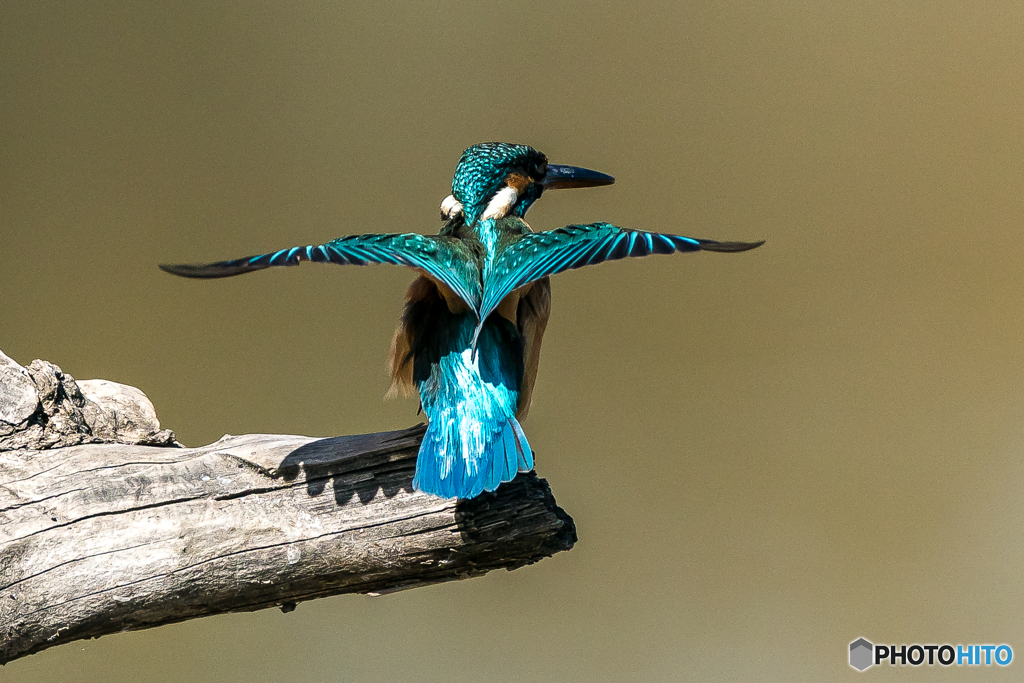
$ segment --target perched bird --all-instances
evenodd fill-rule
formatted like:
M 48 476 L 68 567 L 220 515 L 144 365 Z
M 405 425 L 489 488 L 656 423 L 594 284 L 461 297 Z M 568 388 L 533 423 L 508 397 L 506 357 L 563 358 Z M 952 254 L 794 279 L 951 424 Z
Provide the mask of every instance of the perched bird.
M 545 156 L 530 146 L 487 142 L 469 147 L 461 156 L 452 183 L 452 194 L 441 203 L 443 225 L 437 235 L 403 234 L 369 234 L 340 237 L 324 244 L 296 247 L 262 255 L 202 265 L 160 265 L 167 272 L 190 278 L 217 278 L 308 261 L 358 265 L 378 263 L 408 266 L 420 274 L 408 289 L 404 314 L 392 341 L 389 362 L 392 384 L 389 394 L 418 395 L 429 422 L 416 462 L 415 489 L 446 498 L 472 498 L 533 468 L 533 453 L 519 422 L 528 412 L 538 365 L 541 342 L 550 312 L 550 276 L 566 270 L 620 258 L 693 251 L 741 252 L 759 246 L 764 242 L 723 242 L 625 229 L 606 223 L 568 226 L 545 232 L 533 232 L 523 216 L 547 189 L 611 185 L 613 177 L 578 167 L 549 164 Z

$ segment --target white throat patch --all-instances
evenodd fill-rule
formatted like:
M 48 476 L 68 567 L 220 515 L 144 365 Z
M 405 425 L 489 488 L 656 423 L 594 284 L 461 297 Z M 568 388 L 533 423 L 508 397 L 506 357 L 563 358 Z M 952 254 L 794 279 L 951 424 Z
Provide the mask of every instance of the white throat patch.
M 487 206 L 480 219 L 496 219 L 505 217 L 518 200 L 518 192 L 512 187 L 506 186 L 495 194 Z

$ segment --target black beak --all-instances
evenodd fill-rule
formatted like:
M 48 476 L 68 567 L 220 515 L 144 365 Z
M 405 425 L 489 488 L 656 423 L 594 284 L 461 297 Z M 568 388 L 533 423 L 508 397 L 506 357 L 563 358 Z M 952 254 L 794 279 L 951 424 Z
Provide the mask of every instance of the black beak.
M 616 181 L 613 177 L 596 171 L 572 166 L 548 164 L 546 176 L 539 183 L 545 190 L 602 186 L 612 184 Z

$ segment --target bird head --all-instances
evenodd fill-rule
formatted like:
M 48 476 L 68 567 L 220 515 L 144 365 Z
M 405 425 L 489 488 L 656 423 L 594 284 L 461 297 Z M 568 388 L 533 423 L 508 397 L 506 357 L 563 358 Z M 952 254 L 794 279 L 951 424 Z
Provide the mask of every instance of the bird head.
M 545 190 L 575 187 L 587 187 L 613 184 L 614 178 L 605 174 L 578 167 L 549 164 L 545 155 L 529 146 L 494 142 L 474 145 L 463 151 L 452 182 L 452 194 L 442 202 L 442 216 L 447 219 L 463 212 L 466 225 L 472 225 L 482 218 L 499 218 L 510 215 L 522 217 Z

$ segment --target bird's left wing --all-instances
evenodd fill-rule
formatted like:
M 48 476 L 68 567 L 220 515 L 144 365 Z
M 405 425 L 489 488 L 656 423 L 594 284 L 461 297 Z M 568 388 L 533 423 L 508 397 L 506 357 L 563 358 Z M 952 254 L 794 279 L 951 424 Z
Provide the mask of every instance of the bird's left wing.
M 764 242 L 725 242 L 625 229 L 605 222 L 586 225 L 572 225 L 550 231 L 529 233 L 500 253 L 485 274 L 479 320 L 484 321 L 506 296 L 516 289 L 539 279 L 568 270 L 622 258 L 695 251 L 739 252 L 759 247 Z
M 391 264 L 421 269 L 450 288 L 474 311 L 478 311 L 481 298 L 481 286 L 479 272 L 475 259 L 461 239 L 445 236 L 425 236 L 413 233 L 403 234 L 366 234 L 341 237 L 322 245 L 301 246 L 266 254 L 200 265 L 185 264 L 171 265 L 162 264 L 159 268 L 176 275 L 192 278 L 216 278 L 232 276 L 276 266 L 293 266 L 305 261 L 332 263 L 342 265 Z

